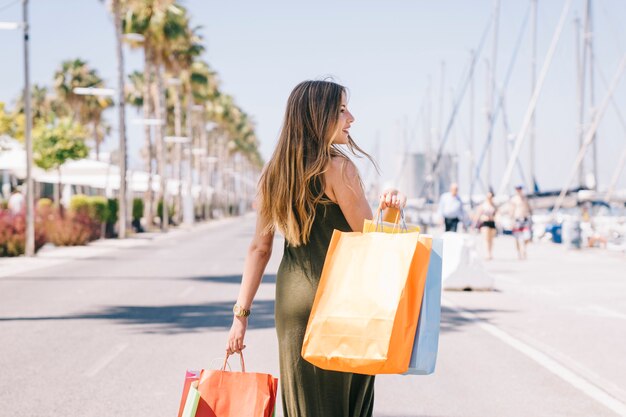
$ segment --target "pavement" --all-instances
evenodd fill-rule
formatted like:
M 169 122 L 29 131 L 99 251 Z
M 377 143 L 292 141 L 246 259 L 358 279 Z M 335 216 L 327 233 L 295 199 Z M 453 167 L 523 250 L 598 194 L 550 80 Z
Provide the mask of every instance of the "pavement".
M 0 416 L 20 417 L 44 414 L 48 416 L 173 416 L 177 412 L 185 370 L 220 366 L 231 320 L 231 308 L 237 295 L 246 250 L 255 228 L 253 216 L 210 223 L 189 229 L 119 241 L 103 241 L 86 247 L 45 250 L 37 258 L 0 259 Z M 626 302 L 625 255 L 599 250 L 570 251 L 548 243 L 532 244 L 527 261 L 517 261 L 510 237 L 496 238 L 494 259 L 485 266 L 496 278 L 495 292 L 444 292 L 443 297 L 441 340 L 436 373 L 430 376 L 377 376 L 374 416 L 398 417 L 423 416 L 441 417 L 538 416 L 597 417 L 626 415 Z M 275 276 L 282 252 L 282 240 L 276 237 L 274 253 L 256 298 L 246 341 L 246 363 L 249 370 L 278 375 L 278 353 L 273 319 Z

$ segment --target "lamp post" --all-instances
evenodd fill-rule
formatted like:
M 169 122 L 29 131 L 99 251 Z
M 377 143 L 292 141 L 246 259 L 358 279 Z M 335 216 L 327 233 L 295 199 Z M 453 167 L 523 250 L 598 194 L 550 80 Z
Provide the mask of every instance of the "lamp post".
M 30 83 L 29 66 L 29 35 L 28 12 L 28 0 L 22 0 L 23 12 L 23 27 L 24 49 L 24 92 L 25 114 L 26 123 L 25 126 L 25 140 L 27 159 L 27 167 L 26 178 L 27 182 L 26 205 L 27 226 L 26 228 L 25 255 L 31 257 L 35 255 L 35 240 L 34 207 L 34 182 L 32 177 L 33 157 L 32 128 Z
M 25 248 L 25 255 L 31 257 L 35 255 L 35 236 L 34 213 L 34 182 L 32 176 L 33 157 L 32 134 L 31 100 L 30 89 L 29 62 L 29 35 L 28 12 L 28 0 L 22 0 L 23 22 L 0 22 L 0 29 L 9 30 L 23 29 L 24 95 L 24 112 L 26 121 L 25 126 L 26 170 L 26 225 Z

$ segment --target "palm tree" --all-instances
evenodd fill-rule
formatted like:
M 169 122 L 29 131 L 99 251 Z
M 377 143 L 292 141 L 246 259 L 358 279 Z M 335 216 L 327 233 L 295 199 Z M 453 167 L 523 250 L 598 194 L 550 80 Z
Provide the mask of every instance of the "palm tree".
M 54 84 L 58 99 L 65 103 L 70 110 L 71 118 L 79 121 L 83 124 L 91 127 L 91 133 L 94 140 L 96 153 L 96 157 L 99 161 L 100 146 L 109 128 L 102 126 L 102 115 L 105 110 L 113 105 L 113 101 L 108 97 L 81 95 L 75 93 L 75 89 L 81 87 L 94 87 L 101 88 L 105 87 L 104 80 L 100 77 L 95 69 L 90 68 L 86 61 L 78 59 L 62 61 L 60 68 L 55 72 L 54 79 Z
M 119 195 L 120 193 L 119 206 L 120 219 L 119 226 L 119 238 L 126 238 L 127 211 L 126 196 L 126 173 L 127 169 L 126 140 L 125 103 L 124 72 L 124 60 L 122 44 L 123 36 L 122 21 L 122 17 L 126 12 L 130 4 L 141 0 L 110 0 L 110 6 L 114 21 L 116 45 L 117 80 L 118 88 L 117 94 L 118 106 L 118 118 L 120 149 L 120 182 Z
M 139 33 L 143 35 L 144 39 L 141 45 L 144 51 L 145 60 L 144 79 L 145 90 L 144 98 L 150 96 L 154 107 L 154 117 L 161 120 L 165 120 L 165 92 L 163 78 L 163 70 L 165 62 L 169 59 L 172 43 L 185 33 L 187 22 L 183 8 L 175 4 L 173 0 L 146 0 L 128 3 L 128 9 L 125 17 L 124 26 L 126 32 Z M 161 178 L 161 183 L 159 193 L 159 200 L 164 199 L 166 195 L 165 170 L 166 159 L 164 142 L 165 126 L 156 129 L 157 161 L 157 168 Z M 144 99 L 144 117 L 147 117 L 148 103 Z M 161 225 L 162 229 L 166 230 L 169 222 L 163 221 Z M 163 205 L 167 207 L 165 200 Z
M 185 26 L 185 33 L 172 42 L 171 50 L 165 63 L 166 70 L 173 78 L 179 80 L 169 93 L 173 97 L 174 111 L 174 133 L 177 137 L 182 135 L 182 112 L 181 93 L 185 95 L 185 107 L 186 135 L 191 141 L 191 148 L 195 147 L 194 129 L 193 122 L 194 118 L 193 109 L 195 104 L 192 81 L 192 67 L 195 60 L 206 50 L 201 43 L 202 39 L 199 33 L 199 27 L 189 28 L 189 19 L 184 8 L 180 9 L 184 12 L 180 17 Z M 176 201 L 176 215 L 179 223 L 182 215 L 182 150 L 181 144 L 177 144 L 175 150 L 175 165 L 179 188 Z M 189 187 L 191 187 L 191 171 L 188 177 Z M 189 158 L 189 169 L 191 169 L 191 152 Z M 202 81 L 196 80 L 195 87 Z

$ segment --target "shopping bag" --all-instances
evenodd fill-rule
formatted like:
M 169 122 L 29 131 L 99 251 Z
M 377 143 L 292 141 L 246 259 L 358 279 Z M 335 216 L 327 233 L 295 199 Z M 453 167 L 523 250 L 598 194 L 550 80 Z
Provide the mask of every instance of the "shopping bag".
M 332 236 L 304 338 L 302 353 L 304 359 L 323 369 L 366 374 L 402 373 L 407 371 L 420 310 L 422 296 L 431 247 L 431 238 L 417 233 L 347 233 L 335 230 Z
M 408 371 L 405 373 L 412 375 L 428 375 L 434 372 L 437 356 L 440 327 L 441 307 L 442 275 L 443 243 L 443 239 L 433 239 L 428 269 L 419 320 Z
M 198 381 L 200 376 L 200 371 L 194 371 L 187 370 L 186 372 L 184 384 L 183 393 L 181 399 L 178 413 L 178 417 L 182 417 L 184 408 L 188 398 L 188 394 L 190 390 L 191 385 L 194 381 Z
M 278 379 L 269 374 L 246 372 L 243 355 L 240 355 L 242 372 L 232 372 L 226 370 L 228 355 L 221 370 L 202 370 L 200 377 L 198 390 L 201 395 L 195 417 L 270 417 L 274 411 L 278 383 Z
M 193 381 L 190 386 L 188 392 L 187 397 L 183 409 L 181 417 L 195 417 L 200 397 L 199 391 L 197 390 L 198 386 L 198 381 Z

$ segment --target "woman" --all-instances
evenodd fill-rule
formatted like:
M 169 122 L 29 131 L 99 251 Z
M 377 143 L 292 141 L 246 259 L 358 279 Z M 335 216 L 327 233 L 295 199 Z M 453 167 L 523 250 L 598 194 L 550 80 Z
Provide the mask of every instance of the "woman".
M 493 241 L 496 235 L 495 217 L 497 209 L 493 201 L 494 194 L 490 190 L 487 194 L 486 199 L 478 208 L 474 220 L 474 226 L 478 225 L 480 231 L 484 238 L 487 251 L 486 259 L 491 261 L 492 257 Z
M 369 158 L 350 137 L 349 130 L 354 119 L 347 107 L 345 88 L 330 81 L 306 81 L 296 86 L 288 100 L 284 122 L 276 148 L 260 179 L 257 226 L 245 263 L 243 276 L 227 347 L 227 353 L 241 352 L 244 347 L 244 337 L 252 303 L 271 253 L 274 230 L 279 230 L 285 237 L 284 255 L 277 274 L 275 316 L 279 347 L 281 392 L 285 417 L 363 417 L 373 415 L 374 376 L 321 370 L 300 357 L 304 335 L 333 229 L 349 232 L 362 230 L 364 219 L 372 219 L 372 212 L 365 196 L 357 168 L 337 145 L 345 145 L 352 153 L 359 152 Z M 381 195 L 381 206 L 386 209 L 403 207 L 407 199 L 394 190 Z

